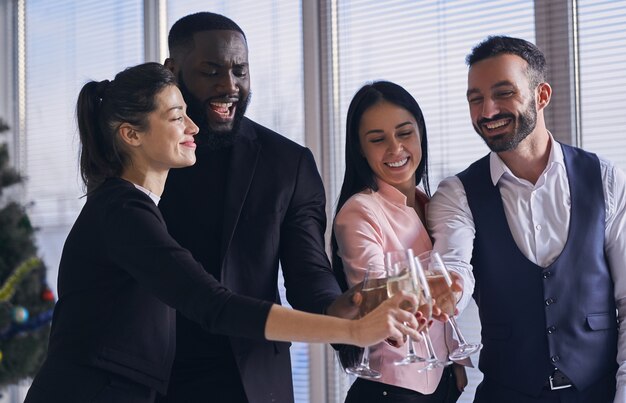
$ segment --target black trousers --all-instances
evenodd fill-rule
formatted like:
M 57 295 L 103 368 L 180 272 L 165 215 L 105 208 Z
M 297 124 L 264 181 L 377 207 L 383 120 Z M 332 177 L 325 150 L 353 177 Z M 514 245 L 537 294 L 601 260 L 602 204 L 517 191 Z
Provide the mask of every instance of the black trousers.
M 582 392 L 573 387 L 557 390 L 543 390 L 540 396 L 530 396 L 509 388 L 503 386 L 486 378 L 478 385 L 474 401 L 474 403 L 498 403 L 502 402 L 511 403 L 612 403 L 616 392 L 616 384 L 615 373 L 611 373 Z
M 33 382 L 28 392 L 24 403 L 153 403 L 156 396 L 156 391 L 146 386 L 136 383 L 125 378 L 94 367 L 84 366 L 71 363 L 46 360 Z
M 436 390 L 431 395 L 425 395 L 415 391 L 374 381 L 367 380 L 359 378 L 354 382 L 348 392 L 345 403 L 451 403 L 456 402 L 461 393 L 456 386 L 456 380 L 453 372 L 450 366 L 445 368 L 439 384 Z

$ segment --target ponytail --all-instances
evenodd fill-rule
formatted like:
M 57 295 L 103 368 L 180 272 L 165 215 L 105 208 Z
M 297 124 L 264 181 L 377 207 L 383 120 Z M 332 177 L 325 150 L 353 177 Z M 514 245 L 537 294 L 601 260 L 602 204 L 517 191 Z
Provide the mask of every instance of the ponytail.
M 86 187 L 88 192 L 94 189 L 108 177 L 121 173 L 121 166 L 117 166 L 110 160 L 115 136 L 105 136 L 100 124 L 101 111 L 103 100 L 106 96 L 106 91 L 110 85 L 109 79 L 100 82 L 92 81 L 85 84 L 79 94 L 77 105 L 77 120 L 81 144 L 80 163 L 81 177 Z

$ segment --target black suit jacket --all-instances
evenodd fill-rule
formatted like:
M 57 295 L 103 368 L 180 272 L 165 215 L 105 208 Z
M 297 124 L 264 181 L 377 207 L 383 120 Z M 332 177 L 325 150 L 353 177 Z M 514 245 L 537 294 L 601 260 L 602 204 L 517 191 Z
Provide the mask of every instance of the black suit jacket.
M 244 117 L 240 127 L 239 136 L 232 150 L 224 203 L 221 260 L 221 279 L 223 284 L 236 293 L 279 303 L 277 283 L 279 260 L 283 271 L 288 302 L 296 309 L 321 313 L 341 292 L 332 272 L 325 250 L 324 235 L 326 224 L 324 188 L 311 152 L 306 148 Z M 261 341 L 251 341 L 231 336 L 230 341 L 249 402 L 292 402 L 293 398 L 288 343 Z M 198 221 L 188 219 L 189 211 L 196 211 L 203 208 L 203 200 L 199 200 L 197 189 L 203 183 L 195 183 L 193 171 L 202 165 L 200 160 L 195 167 L 171 170 L 160 207 L 175 238 L 201 239 L 205 230 Z M 180 240 L 181 244 L 187 248 L 186 241 Z
M 61 360 L 94 366 L 123 376 L 153 388 L 162 393 L 166 390 L 175 350 L 175 312 L 173 307 L 212 332 L 262 339 L 270 303 L 234 295 L 205 272 L 201 265 L 168 234 L 160 212 L 152 200 L 132 184 L 121 179 L 109 179 L 88 196 L 87 200 L 65 243 L 59 270 L 58 287 L 59 299 L 54 312 L 47 360 Z

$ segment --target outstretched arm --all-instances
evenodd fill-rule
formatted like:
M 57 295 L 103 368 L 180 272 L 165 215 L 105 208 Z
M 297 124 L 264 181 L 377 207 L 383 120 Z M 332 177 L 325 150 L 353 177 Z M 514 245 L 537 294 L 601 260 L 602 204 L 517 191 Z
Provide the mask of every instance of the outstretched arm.
M 266 322 L 265 337 L 270 340 L 289 341 L 297 341 L 315 343 L 339 343 L 356 345 L 363 347 L 375 344 L 387 338 L 391 338 L 397 341 L 403 340 L 404 334 L 419 340 L 417 330 L 417 320 L 411 313 L 400 308 L 400 302 L 409 301 L 413 304 L 417 304 L 416 296 L 402 293 L 387 300 L 369 314 L 358 320 L 349 320 L 323 315 L 312 314 L 294 310 L 273 304 Z
M 472 254 L 475 232 L 473 219 L 463 186 L 457 177 L 450 177 L 441 182 L 436 192 L 431 199 L 427 211 L 427 217 L 428 227 L 434 240 L 433 250 L 439 253 L 443 259 L 446 266 L 457 278 L 456 282 L 462 287 L 461 297 L 457 304 L 458 309 L 462 311 L 470 301 L 474 288 L 474 279 L 470 262 Z

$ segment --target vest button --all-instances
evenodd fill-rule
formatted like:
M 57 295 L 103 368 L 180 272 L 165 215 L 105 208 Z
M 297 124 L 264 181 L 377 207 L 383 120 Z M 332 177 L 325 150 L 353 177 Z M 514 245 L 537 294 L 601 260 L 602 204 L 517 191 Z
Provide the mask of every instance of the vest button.
M 557 355 L 555 355 L 550 358 L 551 362 L 555 363 L 559 361 L 560 361 L 560 357 Z
M 556 327 L 555 326 L 551 326 L 547 328 L 547 333 L 550 334 L 554 333 L 556 331 Z
M 545 305 L 548 306 L 557 302 L 556 298 L 552 297 L 545 300 Z
M 551 277 L 552 273 L 550 271 L 545 271 L 543 274 L 543 278 L 545 279 L 549 279 L 547 278 Z

